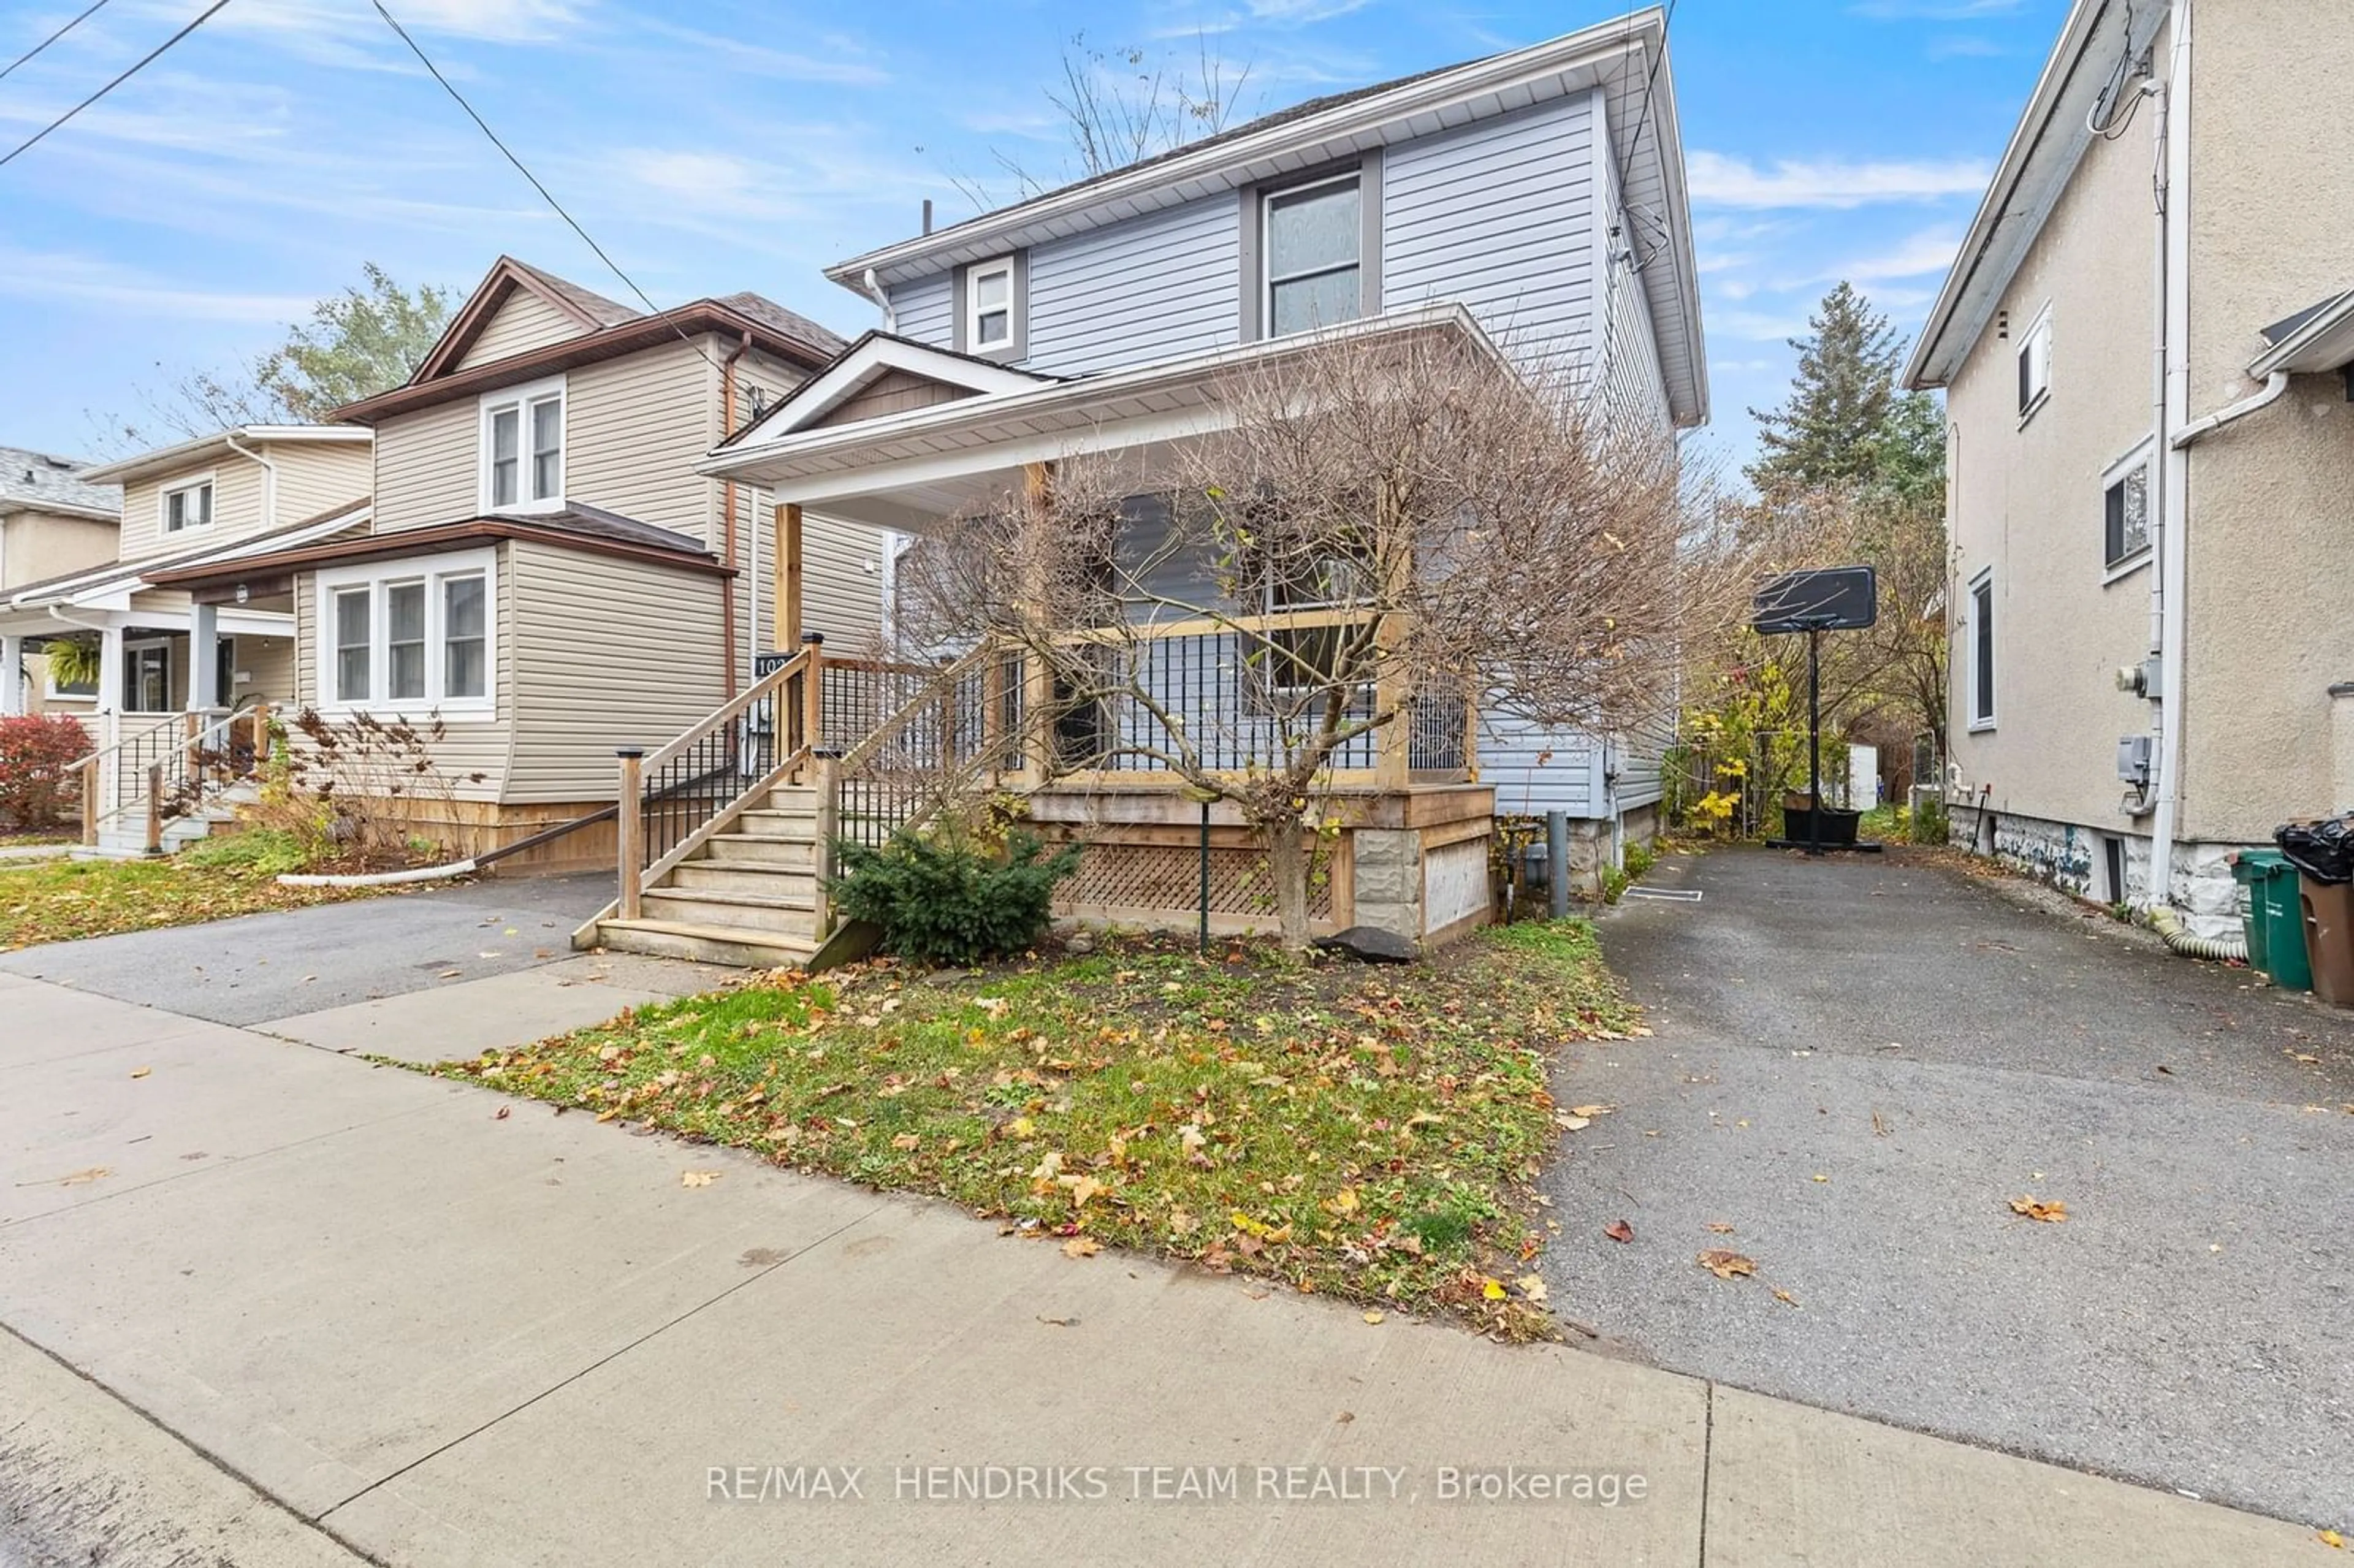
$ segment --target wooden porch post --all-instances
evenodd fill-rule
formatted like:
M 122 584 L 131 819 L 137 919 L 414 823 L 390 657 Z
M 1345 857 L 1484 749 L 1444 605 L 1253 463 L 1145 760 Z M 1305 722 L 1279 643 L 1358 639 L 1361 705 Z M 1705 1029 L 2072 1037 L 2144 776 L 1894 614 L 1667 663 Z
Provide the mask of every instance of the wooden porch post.
M 802 680 L 801 747 L 814 752 L 826 745 L 823 728 L 823 634 L 815 630 L 800 633 L 801 644 L 806 653 L 806 665 Z
M 839 760 L 832 755 L 822 755 L 815 760 L 816 810 L 812 849 L 813 933 L 821 944 L 831 935 L 831 904 L 827 884 L 832 872 L 832 847 L 839 831 Z
M 775 649 L 788 652 L 800 645 L 802 627 L 801 617 L 804 563 L 802 509 L 798 503 L 783 503 L 775 508 L 775 537 L 772 556 Z
M 1004 660 L 992 651 L 985 658 L 983 668 L 983 687 L 981 745 L 986 766 L 993 776 L 1006 772 L 1004 708 L 1006 690 Z
M 619 871 L 618 917 L 624 920 L 641 919 L 644 852 L 644 826 L 642 817 L 642 748 L 623 748 L 617 751 L 620 767 L 617 828 Z
M 1044 659 L 1034 653 L 1025 653 L 1023 661 L 1023 736 L 1022 776 L 1030 782 L 1043 783 L 1054 768 L 1053 671 Z M 1024 495 L 1032 526 L 1044 529 L 1052 502 L 1053 465 L 1044 461 L 1024 464 Z M 1024 586 L 1033 614 L 1044 596 L 1042 582 Z M 1044 559 L 1043 552 L 1029 552 L 1032 560 Z
M 94 757 L 81 764 L 80 785 L 81 825 L 81 842 L 85 847 L 95 846 L 98 842 L 98 824 L 101 812 L 100 789 L 100 764 Z
M 145 853 L 151 856 L 162 853 L 163 829 L 163 803 L 161 798 L 163 766 L 159 763 L 149 766 L 146 774 L 147 796 L 145 806 Z

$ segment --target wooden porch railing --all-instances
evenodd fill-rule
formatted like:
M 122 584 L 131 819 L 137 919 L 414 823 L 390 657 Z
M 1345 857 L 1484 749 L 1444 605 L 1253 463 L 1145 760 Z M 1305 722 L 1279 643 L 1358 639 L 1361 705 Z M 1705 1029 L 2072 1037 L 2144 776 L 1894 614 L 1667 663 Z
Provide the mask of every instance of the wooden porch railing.
M 69 766 L 78 775 L 81 803 L 81 839 L 86 847 L 95 845 L 106 822 L 137 812 L 144 814 L 144 846 L 148 853 L 160 853 L 164 822 L 199 808 L 206 796 L 252 775 L 270 754 L 268 703 L 207 715 L 196 712 L 157 716 L 157 723 L 111 742 Z M 105 727 L 120 735 L 121 715 L 106 714 Z

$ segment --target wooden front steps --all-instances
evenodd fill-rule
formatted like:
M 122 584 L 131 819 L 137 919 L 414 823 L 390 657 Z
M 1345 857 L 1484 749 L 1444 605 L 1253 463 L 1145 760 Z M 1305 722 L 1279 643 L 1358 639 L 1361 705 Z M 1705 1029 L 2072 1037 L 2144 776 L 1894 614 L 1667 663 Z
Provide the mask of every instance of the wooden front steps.
M 811 785 L 778 786 L 642 891 L 640 918 L 622 919 L 610 908 L 575 937 L 577 945 L 748 968 L 794 967 L 816 952 L 823 938 L 818 927 L 817 846 L 818 791 Z

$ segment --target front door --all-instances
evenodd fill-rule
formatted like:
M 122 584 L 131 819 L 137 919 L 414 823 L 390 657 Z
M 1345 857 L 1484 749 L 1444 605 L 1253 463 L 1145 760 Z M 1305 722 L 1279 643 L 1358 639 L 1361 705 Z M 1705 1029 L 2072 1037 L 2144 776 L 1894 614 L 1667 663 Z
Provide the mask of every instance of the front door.
M 124 711 L 137 713 L 165 713 L 173 710 L 173 666 L 169 641 L 159 641 L 125 645 L 124 653 L 124 687 L 122 701 Z

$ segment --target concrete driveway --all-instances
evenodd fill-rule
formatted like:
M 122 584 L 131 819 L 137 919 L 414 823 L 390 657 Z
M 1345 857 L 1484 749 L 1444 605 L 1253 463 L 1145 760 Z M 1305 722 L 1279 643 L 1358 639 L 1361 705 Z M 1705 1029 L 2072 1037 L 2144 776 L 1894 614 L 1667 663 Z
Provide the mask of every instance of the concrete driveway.
M 34 948 L 0 956 L 0 973 L 35 979 L 188 1018 L 234 1025 L 334 1050 L 424 1059 L 461 1055 L 602 1021 L 623 1008 L 711 988 L 733 972 L 619 954 L 575 955 L 569 934 L 611 898 L 611 877 L 601 874 L 545 878 L 489 879 L 357 901 Z
M 1757 850 L 1666 860 L 1649 882 L 1700 900 L 1631 899 L 1603 920 L 1605 951 L 1649 1009 L 1652 1036 L 1580 1048 L 1564 1062 L 1562 1101 L 1618 1107 L 1572 1136 L 1546 1185 L 1565 1229 L 1545 1264 L 1560 1310 L 1675 1371 L 2323 1526 L 2354 1519 L 2354 1016 L 2271 991 L 2247 971 L 2179 959 L 2142 934 L 2026 886 L 1900 857 L 1805 860 Z M 1755 1276 L 1721 1280 L 1694 1261 L 1718 1246 L 1754 1259 Z M 2020 1218 L 2009 1203 L 2026 1195 L 2067 1205 L 2064 1224 Z M 1615 1243 L 1600 1227 L 1623 1217 L 1635 1239 Z

